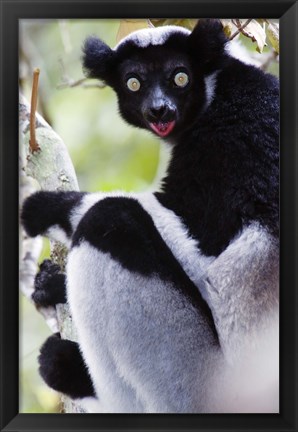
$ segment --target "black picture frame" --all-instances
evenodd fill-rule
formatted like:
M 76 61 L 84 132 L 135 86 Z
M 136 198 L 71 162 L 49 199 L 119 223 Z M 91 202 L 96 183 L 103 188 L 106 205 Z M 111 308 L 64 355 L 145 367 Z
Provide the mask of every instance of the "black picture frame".
M 0 230 L 0 256 L 1 296 L 0 300 L 1 336 L 1 412 L 0 431 L 177 431 L 279 431 L 297 431 L 297 376 L 297 269 L 297 126 L 297 25 L 298 11 L 297 2 L 282 0 L 229 0 L 213 1 L 187 0 L 183 1 L 169 0 L 136 1 L 62 0 L 41 1 L 37 0 L 0 0 L 1 6 L 1 140 L 0 153 L 1 175 L 0 203 L 1 207 Z M 18 414 L 19 363 L 18 332 L 19 326 L 18 293 L 18 102 L 18 20 L 29 18 L 126 18 L 149 17 L 183 17 L 205 17 L 238 18 L 263 17 L 280 19 L 281 57 L 280 67 L 281 89 L 281 105 L 280 116 L 281 138 L 280 187 L 281 215 L 280 219 L 281 233 L 281 282 L 280 333 L 281 337 L 280 354 L 280 414 L 219 414 L 159 415 L 65 414 Z

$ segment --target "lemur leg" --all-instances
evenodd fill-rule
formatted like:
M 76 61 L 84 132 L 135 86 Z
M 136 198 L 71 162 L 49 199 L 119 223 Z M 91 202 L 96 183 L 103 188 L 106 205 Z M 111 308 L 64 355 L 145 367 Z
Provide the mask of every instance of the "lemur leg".
M 41 349 L 39 358 L 38 358 L 40 367 L 39 368 L 40 373 L 45 382 L 53 389 L 69 396 L 74 399 L 95 396 L 93 385 L 82 355 L 79 349 L 79 345 L 75 342 L 68 340 L 61 339 L 59 333 L 57 333 L 49 337 L 43 345 Z
M 41 375 L 47 384 L 52 388 L 73 398 L 95 397 L 95 395 L 92 382 L 78 344 L 72 341 L 66 340 L 62 340 L 58 334 L 48 338 L 42 347 L 39 358 L 39 370 Z M 46 231 L 56 225 L 64 226 L 65 232 L 65 238 L 69 239 L 71 228 L 68 224 L 67 217 L 73 206 L 79 202 L 83 194 L 79 193 L 71 193 L 67 194 L 48 192 L 40 192 L 30 197 L 22 212 L 22 221 L 28 233 L 33 236 L 39 234 L 46 234 Z M 49 260 L 46 260 L 41 264 L 39 273 L 36 275 L 34 284 L 35 290 L 32 295 L 32 299 L 37 307 L 47 307 L 66 302 L 66 279 L 65 274 L 61 273 L 59 266 L 53 263 Z
M 134 397 L 140 400 L 145 412 L 208 412 L 209 373 L 216 367 L 219 354 L 219 346 L 211 314 L 197 289 L 187 276 L 161 237 L 148 213 L 144 210 L 136 199 L 124 198 L 105 198 L 94 205 L 81 220 L 74 234 L 67 267 L 69 300 L 74 320 L 77 325 L 79 338 L 90 372 L 95 381 L 95 390 L 102 400 L 112 400 L 114 412 L 122 412 L 124 393 L 119 391 L 119 385 L 124 382 L 134 390 Z
M 225 377 L 222 373 L 225 398 L 217 406 L 222 406 L 225 412 L 279 412 L 279 251 L 278 240 L 274 238 L 263 228 L 257 224 L 251 224 L 230 244 L 222 254 L 217 257 L 207 269 L 205 281 L 201 283 L 201 291 L 209 305 L 212 312 L 221 345 L 227 365 Z

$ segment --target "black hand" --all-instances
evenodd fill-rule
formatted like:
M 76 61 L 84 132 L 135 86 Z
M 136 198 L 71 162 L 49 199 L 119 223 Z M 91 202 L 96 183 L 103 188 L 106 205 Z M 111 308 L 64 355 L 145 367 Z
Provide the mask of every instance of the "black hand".
M 66 303 L 66 279 L 65 275 L 61 273 L 60 267 L 49 260 L 45 260 L 40 266 L 40 270 L 36 275 L 34 284 L 35 290 L 32 296 L 33 301 L 37 307 L 43 307 L 54 306 L 59 303 Z
M 45 382 L 53 389 L 69 396 L 73 399 L 87 397 L 95 397 L 95 393 L 92 382 L 83 358 L 79 349 L 78 343 L 68 340 L 61 339 L 60 334 L 56 333 L 48 338 L 41 349 L 39 358 L 38 358 L 40 366 L 39 371 Z

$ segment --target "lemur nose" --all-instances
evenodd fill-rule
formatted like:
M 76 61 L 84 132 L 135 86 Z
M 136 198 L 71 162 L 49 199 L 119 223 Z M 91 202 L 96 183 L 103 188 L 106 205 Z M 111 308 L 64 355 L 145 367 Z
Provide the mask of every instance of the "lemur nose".
M 147 109 L 145 113 L 145 117 L 146 117 L 148 121 L 155 122 L 167 121 L 171 119 L 174 115 L 175 111 L 171 109 L 168 105 L 164 104 L 160 105 L 158 105 L 152 106 Z
M 148 110 L 148 114 L 151 116 L 152 120 L 160 120 L 167 114 L 168 110 L 168 109 L 166 105 L 160 105 L 158 106 L 149 108 Z

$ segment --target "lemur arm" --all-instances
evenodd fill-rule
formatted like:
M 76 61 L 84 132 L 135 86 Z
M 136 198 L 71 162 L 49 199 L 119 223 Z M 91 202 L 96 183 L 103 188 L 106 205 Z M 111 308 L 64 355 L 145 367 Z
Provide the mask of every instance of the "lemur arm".
M 270 327 L 270 320 L 276 320 L 278 312 L 279 284 L 279 249 L 278 240 L 272 236 L 258 224 L 254 223 L 243 229 L 242 233 L 215 259 L 207 269 L 205 276 L 200 286 L 201 292 L 212 312 L 221 345 L 227 359 L 232 363 L 242 349 L 252 349 L 252 344 L 256 343 L 256 334 L 254 330 L 258 329 L 258 334 L 266 338 L 266 332 Z M 278 335 L 275 334 L 276 339 L 278 342 Z
M 71 213 L 74 208 L 78 206 L 84 194 L 80 192 L 65 192 L 41 191 L 33 194 L 26 199 L 23 206 L 21 214 L 21 221 L 28 235 L 32 237 L 39 235 L 43 235 L 55 240 L 60 241 L 66 245 L 70 245 L 71 236 L 73 232 L 73 228 L 71 222 Z

